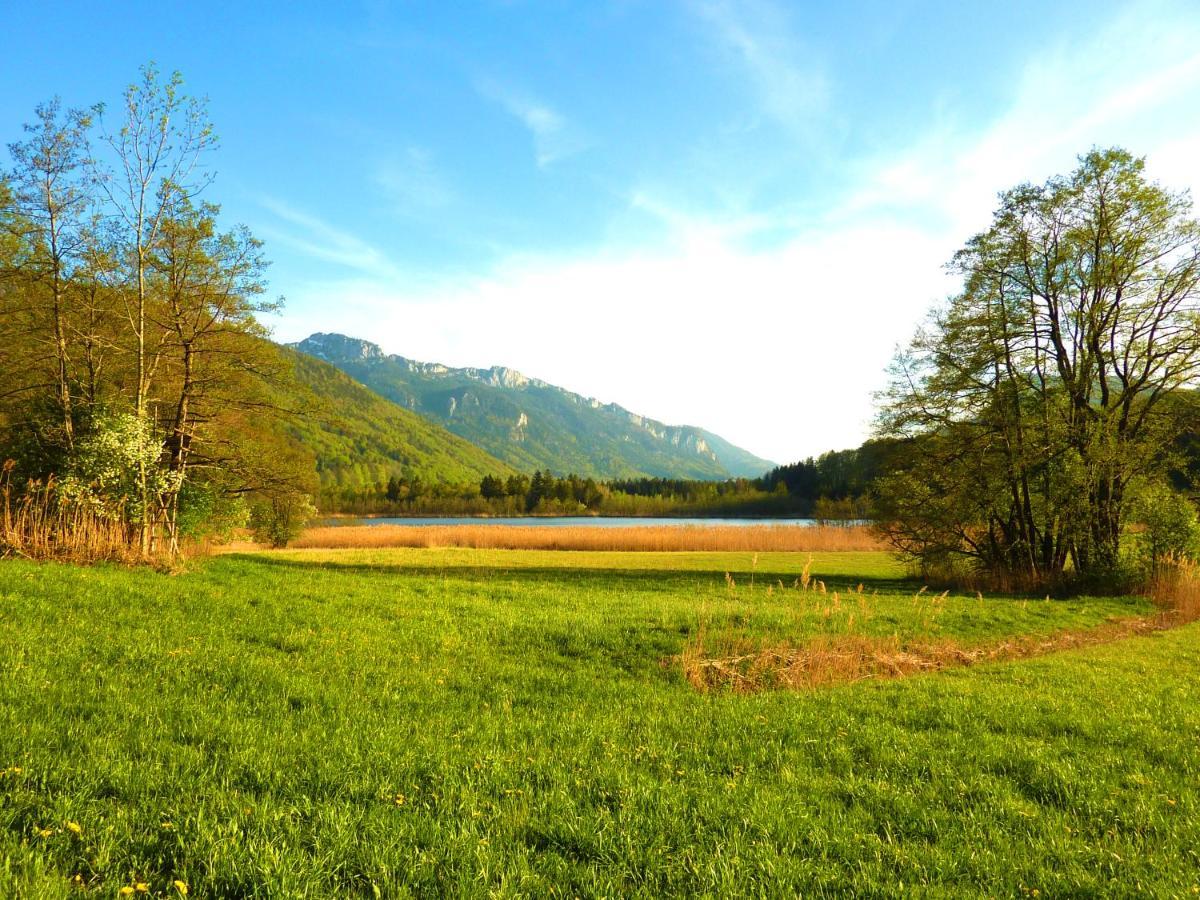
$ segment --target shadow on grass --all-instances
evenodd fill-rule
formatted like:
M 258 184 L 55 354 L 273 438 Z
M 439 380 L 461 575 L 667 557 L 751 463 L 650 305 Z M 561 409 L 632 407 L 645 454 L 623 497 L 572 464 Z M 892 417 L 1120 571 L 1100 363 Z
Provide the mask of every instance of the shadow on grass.
M 645 589 L 673 589 L 709 581 L 724 587 L 726 575 L 733 577 L 740 588 L 750 583 L 751 576 L 759 588 L 782 583 L 786 589 L 792 589 L 799 577 L 795 571 L 780 572 L 765 568 L 729 568 L 697 569 L 654 568 L 522 566 L 507 567 L 487 564 L 453 563 L 425 565 L 348 562 L 277 557 L 254 553 L 230 553 L 221 557 L 257 567 L 310 572 L 335 572 L 362 575 L 400 576 L 451 576 L 469 581 L 483 582 L 499 577 L 516 578 L 538 584 L 567 583 L 608 587 L 623 586 Z M 923 584 L 918 578 L 852 574 L 823 575 L 816 572 L 812 578 L 823 580 L 827 591 L 854 592 L 861 583 L 864 591 L 888 594 L 911 594 L 920 590 Z M 988 599 L 1030 599 L 1027 594 L 989 593 Z M 951 591 L 952 596 L 973 596 L 970 592 Z

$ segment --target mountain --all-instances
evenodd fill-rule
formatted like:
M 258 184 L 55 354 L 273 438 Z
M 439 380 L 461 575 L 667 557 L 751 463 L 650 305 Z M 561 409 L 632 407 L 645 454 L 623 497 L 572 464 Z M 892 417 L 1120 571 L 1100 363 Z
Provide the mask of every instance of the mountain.
M 383 487 L 391 476 L 416 477 L 427 483 L 458 485 L 479 481 L 484 475 L 514 474 L 514 469 L 463 438 L 373 392 L 332 365 L 286 347 L 277 348 L 291 366 L 294 377 L 283 381 L 276 403 L 301 414 L 288 417 L 282 426 L 288 437 L 314 454 L 322 495 L 328 498 L 350 499 Z
M 381 395 L 441 425 L 516 468 L 527 472 L 542 469 L 561 475 L 569 473 L 607 479 L 646 476 L 701 479 L 756 477 L 772 468 L 774 463 L 757 457 L 704 430 L 688 426 L 672 426 L 635 414 L 615 404 L 604 404 L 507 368 L 454 368 L 385 354 L 376 344 L 342 335 L 319 333 L 290 346 L 333 365 Z

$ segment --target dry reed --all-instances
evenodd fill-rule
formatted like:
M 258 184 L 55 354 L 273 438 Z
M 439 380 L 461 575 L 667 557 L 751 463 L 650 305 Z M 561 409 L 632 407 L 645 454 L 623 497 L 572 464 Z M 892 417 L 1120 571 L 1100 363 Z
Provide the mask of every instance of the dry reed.
M 1146 594 L 1167 613 L 1183 623 L 1200 619 L 1200 564 L 1191 559 L 1179 557 L 1170 557 L 1159 562 L 1150 578 Z
M 19 492 L 12 485 L 13 462 L 8 460 L 0 469 L 0 557 L 8 556 L 87 563 L 106 561 L 134 562 L 142 560 L 136 529 L 122 518 L 103 515 L 83 504 L 66 502 L 58 494 L 54 478 L 32 482 Z
M 894 678 L 989 662 L 1018 660 L 1064 650 L 1091 646 L 1164 630 L 1200 619 L 1200 565 L 1188 559 L 1173 559 L 1160 563 L 1144 592 L 1161 608 L 1157 615 L 1114 619 L 1086 629 L 1064 630 L 1047 635 L 1018 635 L 984 644 L 966 645 L 952 639 L 917 639 L 902 643 L 898 636 L 882 637 L 855 632 L 872 616 L 870 605 L 860 586 L 854 596 L 858 610 L 842 617 L 840 592 L 834 591 L 830 602 L 820 581 L 808 578 L 808 566 L 793 586 L 797 592 L 797 616 L 816 616 L 825 631 L 800 645 L 784 644 L 763 647 L 728 630 L 713 640 L 704 624 L 676 659 L 691 685 L 702 691 L 720 687 L 746 692 L 775 688 L 799 690 L 870 678 Z M 925 585 L 911 598 L 924 631 L 929 632 L 945 603 L 948 591 L 933 596 Z
M 518 526 L 474 524 L 470 525 L 424 526 L 387 525 L 371 526 L 328 526 L 311 528 L 291 545 L 296 548 L 363 549 L 398 547 L 460 547 L 488 549 L 624 551 L 777 551 L 807 552 L 884 550 L 888 548 L 869 527 L 769 525 L 741 526 L 641 526 L 619 527 L 585 526 Z
M 1064 650 L 1086 647 L 1166 629 L 1177 624 L 1172 617 L 1120 619 L 1087 629 L 1060 632 L 1045 636 L 1018 636 L 986 645 L 966 646 L 949 639 L 903 643 L 896 637 L 879 637 L 856 634 L 821 635 L 799 647 L 786 645 L 756 649 L 748 647 L 742 653 L 709 655 L 700 639 L 688 645 L 678 659 L 689 682 L 701 691 L 724 686 L 743 693 L 772 688 L 799 690 L 870 678 L 895 678 L 990 662 L 1018 660 Z

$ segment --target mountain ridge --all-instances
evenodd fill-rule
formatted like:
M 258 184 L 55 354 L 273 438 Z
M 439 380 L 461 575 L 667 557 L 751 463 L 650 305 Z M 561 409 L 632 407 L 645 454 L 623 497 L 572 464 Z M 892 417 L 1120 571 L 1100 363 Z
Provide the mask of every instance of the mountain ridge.
M 504 366 L 457 368 L 386 353 L 373 342 L 336 333 L 319 332 L 287 346 L 331 364 L 382 396 L 430 419 L 514 467 L 528 471 L 538 469 L 611 479 L 644 476 L 709 479 L 758 476 L 775 466 L 699 426 L 671 425 L 633 412 L 615 403 L 603 403 Z

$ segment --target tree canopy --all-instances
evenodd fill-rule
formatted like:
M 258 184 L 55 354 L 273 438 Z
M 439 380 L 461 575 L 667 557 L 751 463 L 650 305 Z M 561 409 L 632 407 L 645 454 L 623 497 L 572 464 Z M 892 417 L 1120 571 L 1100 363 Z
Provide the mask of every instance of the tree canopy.
M 1119 148 L 1086 153 L 1073 173 L 1036 185 L 1024 184 L 1002 194 L 990 228 L 971 239 L 950 264 L 963 277 L 963 290 L 938 309 L 895 364 L 892 385 L 883 399 L 879 431 L 908 443 L 881 486 L 882 508 L 895 543 L 930 566 L 970 561 L 988 572 L 1041 581 L 1110 573 L 1119 567 L 1122 535 L 1136 491 L 1165 479 L 1176 439 L 1192 426 L 1194 406 L 1184 389 L 1194 387 L 1200 366 L 1200 229 L 1187 194 L 1170 191 L 1146 178 L 1144 161 Z

